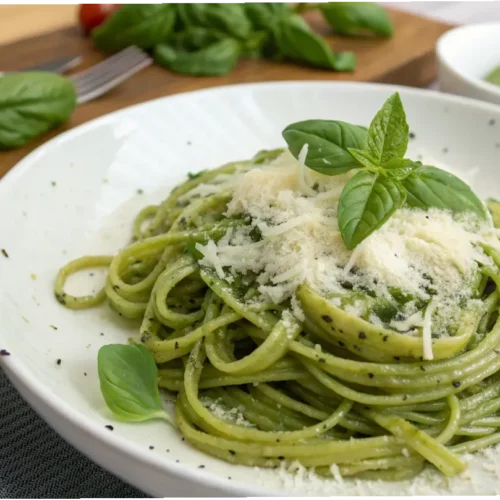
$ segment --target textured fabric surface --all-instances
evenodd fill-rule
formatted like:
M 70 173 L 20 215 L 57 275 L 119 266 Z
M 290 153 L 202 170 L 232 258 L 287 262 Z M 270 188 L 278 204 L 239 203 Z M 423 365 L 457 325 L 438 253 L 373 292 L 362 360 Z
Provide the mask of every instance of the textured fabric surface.
M 0 499 L 11 498 L 101 498 L 146 497 L 146 495 L 123 482 L 118 478 L 99 467 L 66 442 L 47 425 L 29 406 L 16 391 L 0 368 Z

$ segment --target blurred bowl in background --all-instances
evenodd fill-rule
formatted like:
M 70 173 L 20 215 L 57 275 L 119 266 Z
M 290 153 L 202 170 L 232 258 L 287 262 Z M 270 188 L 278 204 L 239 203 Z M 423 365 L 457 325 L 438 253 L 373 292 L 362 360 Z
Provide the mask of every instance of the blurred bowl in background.
M 500 65 L 500 23 L 494 23 L 476 24 L 459 27 L 451 30 L 444 34 L 438 41 L 436 50 L 438 62 L 438 78 L 441 91 L 465 96 L 500 104 L 500 86 L 485 81 L 485 77 L 496 67 Z

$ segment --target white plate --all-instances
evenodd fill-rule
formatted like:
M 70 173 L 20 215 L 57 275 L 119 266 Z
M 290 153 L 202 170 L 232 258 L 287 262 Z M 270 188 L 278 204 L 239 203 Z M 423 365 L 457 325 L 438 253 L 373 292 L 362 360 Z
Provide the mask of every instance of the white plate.
M 400 493 L 407 485 L 313 480 L 307 476 L 295 477 L 274 471 L 232 466 L 198 452 L 182 441 L 174 430 L 162 422 L 127 424 L 114 422 L 103 403 L 96 374 L 96 352 L 102 344 L 126 341 L 136 330 L 105 308 L 76 312 L 61 307 L 53 297 L 52 285 L 57 269 L 68 260 L 86 253 L 112 252 L 129 239 L 132 217 L 141 206 L 160 199 L 189 171 L 210 168 L 230 160 L 251 157 L 258 149 L 282 146 L 281 130 L 289 123 L 308 118 L 335 118 L 366 125 L 395 87 L 379 85 L 298 82 L 234 86 L 184 94 L 149 102 L 108 115 L 55 138 L 24 159 L 0 183 L 0 248 L 6 248 L 9 258 L 0 255 L 0 347 L 12 352 L 10 357 L 0 357 L 0 363 L 23 396 L 63 437 L 101 465 L 154 496 L 206 495 L 313 494 L 317 495 L 379 493 Z M 414 137 L 408 154 L 451 164 L 485 197 L 500 194 L 500 107 L 425 91 L 400 88 Z M 485 458 L 471 463 L 471 479 L 464 477 L 448 481 L 436 475 L 436 481 L 423 476 L 410 485 L 414 493 L 495 493 L 498 481 L 493 467 Z M 72 287 L 92 286 L 90 276 L 87 283 L 72 283 Z M 105 424 L 114 424 L 113 433 L 106 429 Z

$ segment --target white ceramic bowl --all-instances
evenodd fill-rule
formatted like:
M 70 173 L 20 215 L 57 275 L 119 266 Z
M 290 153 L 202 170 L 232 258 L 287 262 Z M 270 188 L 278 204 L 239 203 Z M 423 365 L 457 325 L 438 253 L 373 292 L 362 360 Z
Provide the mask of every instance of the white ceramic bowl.
M 500 485 L 495 471 L 500 453 L 490 449 L 491 456 L 471 460 L 469 475 L 448 480 L 431 471 L 408 484 L 325 480 L 227 464 L 189 447 L 172 427 L 159 421 L 136 424 L 114 422 L 100 394 L 96 366 L 96 353 L 102 344 L 124 342 L 137 332 L 137 325 L 122 321 L 105 306 L 89 311 L 73 311 L 63 308 L 53 297 L 53 281 L 59 267 L 68 260 L 86 253 L 113 253 L 129 239 L 133 216 L 141 207 L 161 200 L 171 187 L 186 177 L 186 172 L 210 168 L 235 159 L 248 158 L 261 148 L 274 148 L 284 144 L 280 131 L 290 122 L 311 118 L 334 118 L 367 125 L 388 96 L 399 89 L 413 134 L 408 153 L 409 157 L 452 165 L 484 198 L 500 194 L 500 107 L 434 92 L 381 85 L 317 82 L 293 82 L 232 86 L 182 94 L 141 104 L 103 117 L 61 135 L 26 156 L 0 183 L 0 247 L 8 251 L 9 259 L 0 253 L 0 349 L 7 349 L 12 356 L 0 356 L 0 364 L 23 396 L 58 433 L 96 462 L 152 496 L 187 496 L 285 494 L 321 495 L 396 494 L 500 494 Z M 84 275 L 68 284 L 73 293 L 96 286 L 99 277 Z M 115 427 L 112 433 L 104 427 L 109 423 Z
M 488 101 L 493 103 L 500 104 L 500 87 L 483 80 L 491 70 L 500 65 L 500 23 L 487 23 L 462 26 L 449 31 L 442 36 L 437 42 L 438 74 L 439 84 L 442 91 Z

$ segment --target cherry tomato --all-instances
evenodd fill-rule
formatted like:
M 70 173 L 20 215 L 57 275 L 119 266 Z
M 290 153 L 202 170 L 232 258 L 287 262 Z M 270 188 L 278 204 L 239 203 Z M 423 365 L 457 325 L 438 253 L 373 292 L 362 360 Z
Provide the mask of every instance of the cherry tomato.
M 79 11 L 78 15 L 80 24 L 84 31 L 87 33 L 104 22 L 114 11 L 118 9 L 121 5 L 117 4 L 83 4 L 79 6 Z

